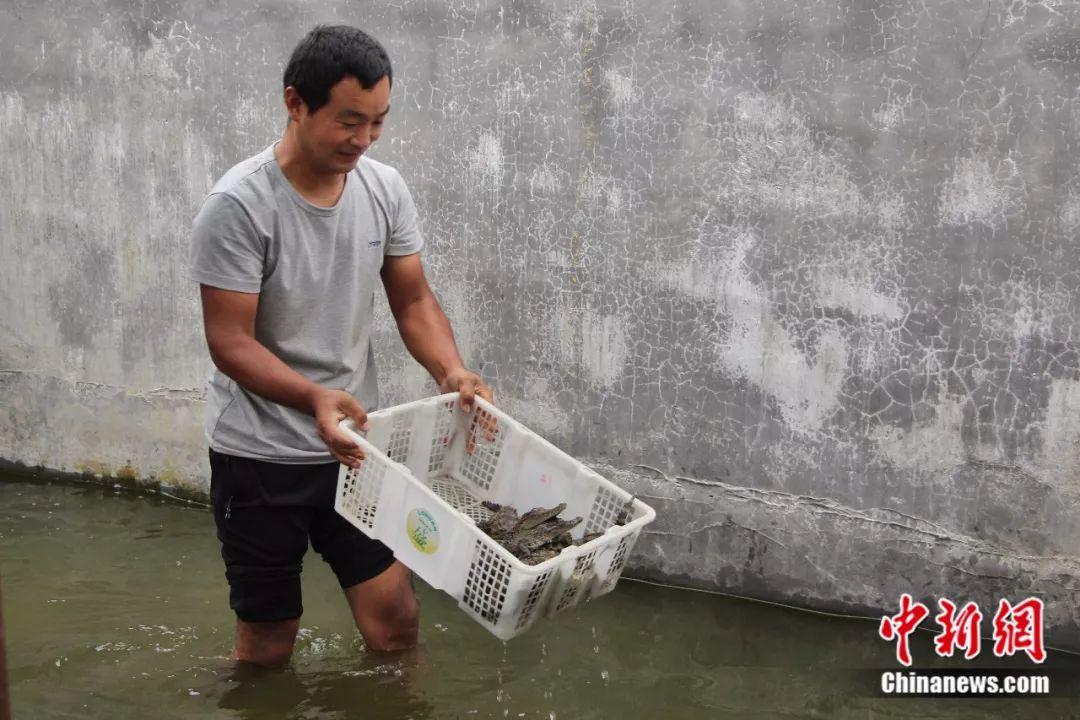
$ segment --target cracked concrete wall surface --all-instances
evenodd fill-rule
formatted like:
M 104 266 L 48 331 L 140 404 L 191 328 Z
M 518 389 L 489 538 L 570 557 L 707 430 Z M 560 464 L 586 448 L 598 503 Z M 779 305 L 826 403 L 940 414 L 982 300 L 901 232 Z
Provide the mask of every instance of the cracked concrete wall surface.
M 396 65 L 391 119 L 372 155 L 399 168 L 414 192 L 428 240 L 426 266 L 468 362 L 487 377 L 510 414 L 651 502 L 660 513 L 633 558 L 633 574 L 818 608 L 872 612 L 895 608 L 898 596 L 970 598 L 991 609 L 999 597 L 1046 599 L 1050 643 L 1079 649 L 1080 361 L 1078 354 L 1080 260 L 1069 246 L 1080 227 L 1080 10 L 1069 4 L 1020 0 L 905 2 L 638 0 L 418 0 L 276 4 L 98 0 L 72 5 L 17 0 L 0 5 L 0 147 L 0 457 L 11 462 L 201 490 L 206 482 L 202 387 L 208 370 L 195 288 L 186 278 L 187 230 L 213 179 L 281 134 L 280 74 L 291 46 L 314 22 L 341 21 L 365 27 L 385 43 Z M 377 319 L 380 378 L 388 405 L 436 391 L 404 351 L 383 303 Z

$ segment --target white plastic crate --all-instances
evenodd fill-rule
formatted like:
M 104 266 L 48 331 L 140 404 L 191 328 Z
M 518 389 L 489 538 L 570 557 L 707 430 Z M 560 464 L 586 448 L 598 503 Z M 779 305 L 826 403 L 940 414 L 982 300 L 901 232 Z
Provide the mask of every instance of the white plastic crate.
M 625 526 L 613 523 L 632 496 L 479 397 L 468 415 L 461 410 L 458 393 L 451 393 L 369 413 L 370 431 L 358 433 L 351 419 L 340 424 L 362 447 L 367 456 L 358 470 L 341 465 L 335 509 L 366 534 L 390 546 L 397 558 L 432 586 L 458 599 L 459 606 L 503 641 L 527 630 L 539 616 L 561 611 L 612 590 L 643 527 L 655 519 L 654 510 L 636 498 Z M 575 540 L 595 531 L 605 534 L 580 546 L 570 546 L 554 558 L 537 565 L 524 564 L 475 525 L 491 514 L 480 502 L 485 501 L 512 506 L 520 512 L 567 503 L 560 518 L 584 518 L 571 532 Z M 470 435 L 475 445 L 471 454 L 466 450 Z

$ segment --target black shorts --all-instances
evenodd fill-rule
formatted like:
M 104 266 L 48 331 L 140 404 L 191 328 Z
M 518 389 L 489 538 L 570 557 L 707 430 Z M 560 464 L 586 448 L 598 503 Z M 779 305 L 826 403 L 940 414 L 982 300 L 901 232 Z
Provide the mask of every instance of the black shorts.
M 274 621 L 297 618 L 302 614 L 300 573 L 309 542 L 330 566 L 344 589 L 378 576 L 394 562 L 393 552 L 380 542 L 370 538 L 341 517 L 333 508 L 339 467 L 338 463 L 295 465 L 268 462 L 218 453 L 210 449 L 212 506 L 230 591 L 230 605 L 240 619 L 249 622 Z

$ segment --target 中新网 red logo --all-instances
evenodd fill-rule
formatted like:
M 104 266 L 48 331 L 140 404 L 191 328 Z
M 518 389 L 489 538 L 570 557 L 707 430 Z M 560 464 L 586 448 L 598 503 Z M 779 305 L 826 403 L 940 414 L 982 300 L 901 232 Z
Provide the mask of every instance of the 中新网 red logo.
M 1044 603 L 1040 598 L 1030 597 L 1014 605 L 1002 598 L 992 620 L 993 653 L 998 657 L 1011 656 L 1019 652 L 1025 652 L 1033 662 L 1042 663 L 1046 656 L 1043 639 Z M 941 630 L 933 638 L 934 649 L 939 657 L 952 657 L 956 651 L 962 651 L 967 660 L 977 656 L 981 649 L 981 629 L 983 614 L 976 603 L 969 601 L 961 607 L 948 598 L 939 598 L 938 603 L 940 612 L 933 618 Z M 886 615 L 881 618 L 878 631 L 879 636 L 886 641 L 895 641 L 897 661 L 907 667 L 912 664 L 909 636 L 931 613 L 927 606 L 905 593 L 900 596 L 899 611 L 894 615 Z

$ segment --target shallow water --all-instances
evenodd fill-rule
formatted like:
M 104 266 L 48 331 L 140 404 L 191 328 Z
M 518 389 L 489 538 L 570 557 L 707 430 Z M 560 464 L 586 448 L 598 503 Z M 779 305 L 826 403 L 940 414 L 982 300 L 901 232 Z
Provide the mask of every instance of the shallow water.
M 131 492 L 97 486 L 17 481 L 0 475 L 0 561 L 13 709 L 15 718 L 458 718 L 912 718 L 1080 718 L 1080 698 L 993 700 L 924 700 L 876 698 L 873 677 L 857 668 L 897 669 L 891 646 L 876 638 L 876 623 L 827 617 L 700 593 L 674 590 L 623 580 L 612 594 L 536 626 L 507 645 L 493 638 L 445 596 L 418 583 L 422 606 L 422 648 L 408 657 L 375 656 L 364 649 L 333 576 L 316 555 L 308 554 L 304 577 L 305 613 L 293 663 L 285 671 L 239 672 L 228 659 L 233 622 L 211 516 L 205 510 Z M 1080 678 L 1080 657 L 1054 653 L 1046 664 Z M 912 644 L 917 665 L 930 666 L 930 636 L 922 633 Z M 995 667 L 980 656 L 977 663 L 949 662 L 954 667 Z

